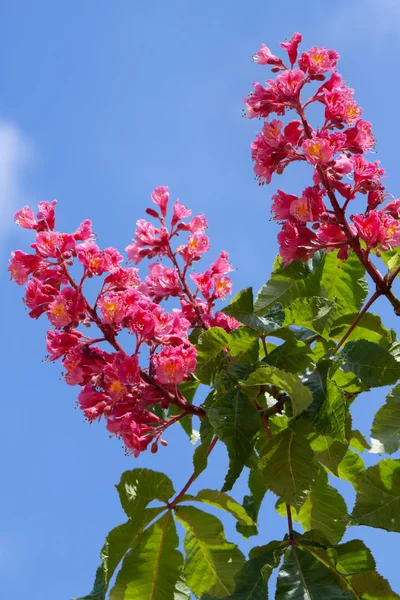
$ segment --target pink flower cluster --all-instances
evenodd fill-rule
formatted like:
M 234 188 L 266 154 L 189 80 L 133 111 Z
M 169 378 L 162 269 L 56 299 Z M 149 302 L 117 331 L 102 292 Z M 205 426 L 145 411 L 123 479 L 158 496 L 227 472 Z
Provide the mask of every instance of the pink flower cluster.
M 269 184 L 274 173 L 281 174 L 288 165 L 295 161 L 307 162 L 314 167 L 314 185 L 305 189 L 299 197 L 279 190 L 273 197 L 272 216 L 281 222 L 282 229 L 278 236 L 281 256 L 286 264 L 296 259 L 308 260 L 318 249 L 339 250 L 339 257 L 347 259 L 349 248 L 358 242 L 365 252 L 385 250 L 400 245 L 399 200 L 395 200 L 382 209 L 377 210 L 387 196 L 382 181 L 384 170 L 379 165 L 379 161 L 368 161 L 363 155 L 374 147 L 375 141 L 370 123 L 361 118 L 362 110 L 353 98 L 354 90 L 346 86 L 336 68 L 339 57 L 337 51 L 314 47 L 299 56 L 299 45 L 302 40 L 302 35 L 296 32 L 289 41 L 280 44 L 287 53 L 290 67 L 263 45 L 253 58 L 259 65 L 270 65 L 276 77 L 265 84 L 254 83 L 254 89 L 245 100 L 248 118 L 265 119 L 262 129 L 251 146 L 255 174 L 261 184 Z M 314 129 L 306 118 L 306 107 L 318 102 L 324 109 L 324 119 L 321 127 Z M 366 213 L 352 216 L 349 223 L 344 215 L 349 204 L 359 194 L 366 195 Z M 286 123 L 278 119 L 268 120 L 271 115 L 283 116 L 290 110 L 295 111 L 297 118 Z M 306 100 L 302 99 L 303 87 L 317 82 L 318 86 Z
M 176 200 L 170 224 L 166 223 L 169 196 L 168 187 L 160 186 L 153 191 L 152 200 L 160 209 L 148 208 L 146 212 L 158 222 L 157 227 L 144 220 L 138 220 L 134 241 L 126 248 L 128 258 L 138 264 L 143 258 L 156 259 L 149 267 L 149 274 L 142 281 L 137 268 L 122 266 L 123 256 L 113 247 L 102 249 L 95 243 L 91 221 L 85 220 L 73 234 L 55 231 L 55 203 L 41 202 L 36 217 L 28 206 L 16 212 L 15 221 L 19 226 L 37 232 L 30 254 L 17 249 L 11 256 L 9 270 L 14 281 L 25 286 L 25 303 L 33 319 L 45 313 L 52 327 L 47 333 L 47 349 L 50 362 L 61 358 L 66 384 L 80 386 L 79 405 L 89 422 L 104 417 L 109 431 L 123 440 L 127 450 L 137 456 L 153 440 L 152 451 L 156 450 L 164 430 L 187 413 L 198 414 L 201 409 L 186 402 L 177 386 L 195 371 L 197 354 L 188 337 L 192 328 L 218 325 L 229 331 L 239 326 L 238 322 L 214 310 L 215 300 L 224 298 L 231 291 L 231 281 L 227 273 L 233 270 L 224 251 L 204 273 L 190 274 L 196 288 L 192 291 L 188 285 L 187 272 L 209 247 L 209 240 L 205 233 L 207 222 L 203 214 L 184 222 L 192 213 Z M 86 279 L 102 276 L 100 289 L 94 304 L 90 304 L 83 290 Z M 173 402 L 182 412 L 169 420 L 155 415 L 154 408 L 157 404 L 165 410 Z M 126 352 L 117 338 L 123 329 L 132 334 L 132 347 Z M 171 296 L 179 299 L 179 306 L 169 311 L 160 305 Z M 187 241 L 174 250 L 171 245 L 174 238 L 187 231 Z M 80 269 L 79 279 L 72 277 L 78 265 Z M 107 351 L 100 346 L 103 342 L 109 343 Z M 87 326 L 96 332 L 87 336 Z M 169 266 L 162 265 L 162 258 L 170 262 Z

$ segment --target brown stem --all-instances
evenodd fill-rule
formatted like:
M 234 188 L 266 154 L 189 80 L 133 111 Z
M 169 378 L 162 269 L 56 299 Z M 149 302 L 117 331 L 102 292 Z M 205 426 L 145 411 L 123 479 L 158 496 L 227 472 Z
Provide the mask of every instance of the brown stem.
M 266 357 L 267 355 L 268 357 L 268 351 L 266 343 L 266 336 L 264 335 L 262 335 L 261 338 L 264 351 Z
M 336 347 L 332 350 L 332 354 L 336 354 L 336 353 L 344 343 L 353 331 L 357 326 L 362 318 L 366 313 L 374 302 L 384 293 L 378 289 L 371 297 L 359 313 L 342 338 L 338 343 Z
M 349 244 L 370 276 L 381 293 L 386 296 L 393 307 L 396 314 L 400 317 L 400 302 L 396 297 L 391 290 L 391 284 L 382 275 L 369 258 L 360 244 L 358 236 L 354 234 L 346 218 L 345 213 L 339 203 L 326 175 L 326 168 L 318 165 L 317 170 L 321 180 L 326 190 L 336 217 L 338 222 L 342 227 Z M 297 110 L 302 122 L 306 136 L 310 139 L 312 138 L 312 132 L 305 116 L 303 107 L 298 102 Z
M 175 498 L 168 506 L 171 509 L 175 507 L 196 479 L 197 477 L 194 472 L 182 489 Z M 209 456 L 209 455 L 215 446 L 219 438 L 216 435 L 212 440 L 208 449 L 207 456 Z
M 291 508 L 289 504 L 286 504 L 286 509 L 288 525 L 289 539 L 292 543 L 294 539 L 293 524 L 292 519 Z

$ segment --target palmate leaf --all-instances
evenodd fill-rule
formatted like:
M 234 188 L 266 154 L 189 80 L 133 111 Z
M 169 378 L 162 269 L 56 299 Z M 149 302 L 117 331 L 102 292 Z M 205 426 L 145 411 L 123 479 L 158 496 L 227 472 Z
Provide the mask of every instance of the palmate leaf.
M 320 291 L 320 279 L 322 272 L 324 256 L 317 253 L 308 262 L 296 261 L 285 267 L 278 264 L 270 279 L 260 290 L 255 301 L 254 308 L 254 312 L 261 315 L 278 303 L 285 308 L 298 298 L 302 298 L 312 296 L 318 296 Z
M 259 353 L 259 335 L 257 332 L 245 327 L 243 327 L 232 331 L 229 335 L 229 350 L 230 354 L 235 360 L 235 364 L 255 363 L 258 359 Z
M 259 470 L 254 469 L 250 469 L 248 482 L 249 494 L 245 495 L 243 499 L 243 507 L 254 522 L 257 522 L 260 507 L 267 490 L 262 475 Z M 237 531 L 247 538 L 253 535 L 257 535 L 258 531 L 256 525 L 245 525 L 239 522 L 238 522 L 236 526 Z
M 191 506 L 180 506 L 175 509 L 177 519 L 181 522 L 186 530 L 184 544 L 186 557 L 184 571 L 186 581 L 194 593 L 199 596 L 207 591 L 218 599 L 228 595 L 235 589 L 234 577 L 244 563 L 244 557 L 236 545 L 226 541 L 223 530 L 223 525 L 216 517 Z
M 245 393 L 236 387 L 224 394 L 217 394 L 217 399 L 207 411 L 208 418 L 216 435 L 226 444 L 229 456 L 229 469 L 223 486 L 221 491 L 229 491 L 232 487 L 250 456 L 252 452 L 254 444 L 254 437 L 261 427 L 261 420 L 258 412 Z
M 110 600 L 170 600 L 176 598 L 190 598 L 189 590 L 185 591 L 185 587 L 182 577 L 183 559 L 182 555 L 177 549 L 179 541 L 171 511 L 168 511 L 165 515 L 144 531 L 135 544 L 125 557 L 121 569 L 118 574 L 115 585 L 110 593 Z
M 364 383 L 369 387 L 379 387 L 396 383 L 400 377 L 400 363 L 396 360 L 394 352 L 376 343 L 362 340 L 356 340 L 347 343 L 342 350 L 337 356 L 337 361 L 341 363 L 341 367 L 345 372 L 349 371 L 353 373 Z
M 346 315 L 352 312 L 358 313 L 362 306 L 368 293 L 368 285 L 365 275 L 365 269 L 355 254 L 351 253 L 346 261 L 337 258 L 337 250 L 326 254 L 324 258 L 324 263 L 321 281 L 321 290 L 324 291 L 320 295 L 334 302 L 337 316 Z
M 298 341 L 295 339 L 290 339 L 279 346 L 269 353 L 265 360 L 267 364 L 271 365 L 290 373 L 297 374 L 301 373 L 307 369 L 312 367 L 314 361 L 313 352 L 309 345 Z
M 345 456 L 348 448 L 348 442 L 340 442 L 324 435 L 318 435 L 314 430 L 308 437 L 312 449 L 317 460 L 325 466 L 334 474 L 338 477 L 338 468 Z
M 235 577 L 235 590 L 231 595 L 224 597 L 224 600 L 268 600 L 268 581 L 272 572 L 279 564 L 281 555 L 285 548 L 285 543 L 277 541 L 273 541 L 265 546 L 253 548 L 250 552 L 250 558 L 242 567 Z M 207 594 L 202 596 L 201 600 L 213 600 L 217 597 Z
M 282 498 L 284 502 L 297 508 L 301 507 L 305 500 L 309 491 L 313 487 L 319 472 L 319 467 L 314 458 L 314 454 L 306 436 L 305 423 L 297 422 L 295 429 L 284 429 L 265 445 L 264 451 L 259 463 L 259 467 L 262 472 L 266 487 Z
M 317 529 L 333 544 L 338 543 L 343 536 L 347 525 L 347 507 L 343 498 L 336 489 L 329 485 L 327 475 L 322 468 L 314 486 L 308 495 L 304 503 L 298 511 L 292 509 L 292 518 L 301 525 L 304 531 L 308 531 L 313 529 Z M 278 500 L 276 507 L 278 513 L 286 518 L 286 505 L 280 500 Z
M 352 524 L 357 525 L 366 525 L 372 527 L 380 528 L 390 531 L 400 532 L 400 459 L 396 460 L 387 458 L 381 461 L 377 464 L 365 470 L 364 474 L 358 480 L 356 501 L 351 518 Z
M 313 396 L 313 402 L 306 414 L 311 418 L 317 433 L 344 442 L 346 438 L 346 420 L 348 411 L 345 399 L 341 391 L 333 380 L 332 373 L 334 370 L 331 359 L 321 359 L 318 364 L 317 367 L 305 381 Z
M 264 364 L 262 364 L 250 375 L 244 384 L 242 384 L 242 389 L 247 390 L 249 394 L 257 396 L 259 391 L 260 386 L 273 385 L 287 392 L 290 396 L 293 412 L 293 416 L 297 416 L 311 404 L 312 400 L 312 395 L 310 391 L 302 382 L 300 378 L 290 373 L 287 373 L 275 367 Z
M 166 504 L 175 493 L 171 480 L 163 473 L 143 468 L 139 469 L 134 469 L 130 471 L 125 471 L 122 475 L 120 481 L 116 487 L 120 497 L 121 505 L 129 518 L 136 519 L 138 512 L 143 510 L 148 504 L 154 500 L 158 500 Z
M 371 313 L 365 313 L 347 339 L 349 341 L 361 339 L 377 343 L 383 343 L 390 344 L 394 342 L 396 338 L 394 331 L 386 329 L 383 325 L 379 316 Z M 358 315 L 358 311 L 354 313 L 346 313 L 334 321 L 330 332 L 330 336 L 338 341 L 343 337 Z
M 386 399 L 386 403 L 379 409 L 375 416 L 372 427 L 371 433 L 372 453 L 386 453 L 391 454 L 399 450 L 400 446 L 400 385 L 397 385 L 388 395 Z
M 338 470 L 337 475 L 342 479 L 351 483 L 356 490 L 360 480 L 365 470 L 365 466 L 363 461 L 361 457 L 350 449 L 348 449 L 343 459 L 338 466 Z
M 192 377 L 189 381 L 184 381 L 179 385 L 179 389 L 189 404 L 193 404 L 193 400 L 200 383 L 200 382 Z M 182 418 L 178 421 L 185 432 L 188 436 L 191 442 L 193 439 L 192 415 L 188 414 Z M 168 413 L 169 416 L 173 416 L 180 413 L 180 409 L 174 404 L 170 402 Z
M 328 299 L 318 296 L 310 296 L 312 297 L 300 298 L 295 299 L 286 310 L 286 318 L 284 324 L 287 326 L 292 325 L 305 327 L 321 334 L 329 330 L 336 316 L 335 304 Z
M 278 576 L 276 600 L 318 600 L 322 599 L 345 600 L 399 600 L 399 596 L 391 590 L 389 583 L 375 571 L 375 562 L 369 550 L 361 540 L 354 540 L 334 547 L 315 545 L 308 540 L 306 535 L 298 538 L 296 548 L 286 551 L 285 560 Z
M 289 549 L 285 554 L 285 559 L 283 564 L 280 569 L 278 576 L 275 600 L 320 600 L 324 599 L 335 600 L 354 600 L 354 596 L 341 584 L 341 580 L 332 573 L 329 568 L 309 552 L 305 552 L 302 548 Z
M 195 374 L 198 380 L 202 383 L 208 385 L 212 383 L 219 370 L 223 367 L 227 360 L 227 356 L 223 349 L 229 345 L 230 338 L 223 328 L 215 327 L 203 332 L 199 337 L 196 347 L 198 355 L 197 358 L 197 365 Z
M 284 321 L 285 315 L 280 308 L 266 312 L 264 316 L 254 315 L 253 296 L 252 288 L 248 288 L 241 291 L 234 297 L 229 305 L 221 310 L 222 312 L 233 317 L 241 323 L 261 333 L 267 334 L 271 334 L 279 329 Z
M 194 496 L 187 494 L 183 497 L 181 501 L 201 502 L 221 509 L 229 513 L 236 518 L 241 525 L 246 526 L 254 526 L 255 524 L 250 515 L 246 512 L 245 508 L 236 502 L 232 497 L 225 493 L 210 489 L 203 489 Z

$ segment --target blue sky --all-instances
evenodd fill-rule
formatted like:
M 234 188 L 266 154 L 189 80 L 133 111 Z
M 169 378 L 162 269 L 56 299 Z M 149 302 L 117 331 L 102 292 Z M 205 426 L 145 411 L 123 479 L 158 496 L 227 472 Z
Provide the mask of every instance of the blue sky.
M 279 42 L 298 30 L 304 34 L 304 46 L 323 45 L 337 49 L 342 56 L 340 69 L 375 128 L 378 156 L 389 175 L 388 187 L 396 196 L 400 187 L 396 138 L 398 134 L 398 43 L 400 28 L 400 6 L 396 0 L 340 0 L 334 3 L 309 0 L 247 5 L 236 0 L 192 2 L 177 0 L 142 3 L 126 0 L 111 3 L 99 0 L 61 2 L 16 0 L 0 4 L 0 40 L 2 91 L 0 102 L 0 232 L 2 343 L 2 432 L 0 438 L 3 489 L 0 495 L 0 583 L 4 596 L 19 600 L 66 600 L 89 591 L 105 533 L 124 519 L 114 487 L 124 469 L 142 466 L 167 471 L 179 490 L 191 473 L 191 447 L 182 453 L 181 445 L 187 442 L 178 428 L 167 437 L 170 445 L 156 456 L 144 455 L 138 460 L 125 457 L 118 441 L 109 439 L 103 424 L 88 426 L 75 406 L 76 388 L 68 388 L 60 379 L 60 366 L 44 363 L 46 322 L 29 320 L 21 300 L 22 289 L 9 282 L 5 267 L 10 250 L 29 247 L 29 233 L 17 230 L 11 219 L 15 209 L 25 204 L 58 198 L 58 227 L 68 232 L 86 217 L 92 219 L 101 244 L 125 247 L 132 237 L 136 220 L 142 217 L 152 188 L 161 184 L 169 185 L 171 193 L 196 212 L 206 212 L 212 244 L 211 259 L 223 248 L 231 253 L 236 291 L 251 284 L 256 290 L 268 277 L 276 250 L 276 226 L 269 221 L 270 198 L 278 186 L 293 194 L 300 191 L 311 173 L 296 170 L 260 189 L 253 178 L 249 147 L 259 123 L 241 118 L 242 100 L 255 80 L 267 78 L 267 71 L 251 63 L 251 57 L 263 41 L 277 52 Z M 400 581 L 395 534 L 353 527 L 346 537 L 363 537 L 373 549 L 380 569 L 399 593 Z M 240 546 L 245 550 L 286 533 L 286 522 L 274 514 L 272 494 L 265 502 L 259 536 Z M 354 415 L 359 428 L 368 434 L 373 415 L 384 399 L 383 389 L 356 400 Z M 197 483 L 198 488 L 222 485 L 227 459 L 223 448 L 216 448 L 211 469 Z M 388 326 L 396 326 L 388 304 L 381 302 L 380 309 Z M 231 522 L 227 521 L 228 538 L 240 541 Z M 246 487 L 242 479 L 233 490 L 240 500 Z M 351 508 L 352 495 L 348 488 L 342 487 Z M 377 458 L 369 455 L 365 460 L 371 465 Z

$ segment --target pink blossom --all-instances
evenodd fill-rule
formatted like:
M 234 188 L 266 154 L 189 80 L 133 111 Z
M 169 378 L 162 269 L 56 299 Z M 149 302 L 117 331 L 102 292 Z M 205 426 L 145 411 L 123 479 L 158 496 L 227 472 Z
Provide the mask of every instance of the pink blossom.
M 122 383 L 130 385 L 134 385 L 138 383 L 140 371 L 139 366 L 138 355 L 129 356 L 121 352 L 115 354 L 112 365 L 114 371 Z
M 290 144 L 294 146 L 297 146 L 301 137 L 303 134 L 303 127 L 301 121 L 293 120 L 286 125 L 284 129 L 284 141 L 286 144 Z
M 51 231 L 39 231 L 36 236 L 36 242 L 30 246 L 35 249 L 38 255 L 44 258 L 52 258 L 69 257 L 72 251 L 75 247 L 75 240 L 72 235 L 68 234 Z
M 212 327 L 220 327 L 229 333 L 229 332 L 234 330 L 242 326 L 240 322 L 230 316 L 228 316 L 221 312 L 217 312 L 213 315 L 215 316 L 207 315 L 205 317 L 206 322 Z
M 49 360 L 54 361 L 61 357 L 75 346 L 79 345 L 79 341 L 82 337 L 82 333 L 77 330 L 71 330 L 67 332 L 59 332 L 52 330 L 48 330 L 46 337 L 46 346 Z
M 302 145 L 302 149 L 307 160 L 310 164 L 317 165 L 325 165 L 332 161 L 335 151 L 334 146 L 333 148 L 330 139 L 313 134 L 313 137 L 304 141 Z
M 306 72 L 312 77 L 323 74 L 335 67 L 340 57 L 338 53 L 334 50 L 328 50 L 324 47 L 318 48 L 314 46 L 308 52 L 303 52 L 299 61 L 299 68 Z
M 29 275 L 34 273 L 44 266 L 42 259 L 38 256 L 30 254 L 27 254 L 20 250 L 16 250 L 11 253 L 11 257 L 9 260 L 9 265 L 8 269 L 11 274 L 11 278 L 19 285 L 23 285 L 28 279 Z
M 303 71 L 299 69 L 295 69 L 291 70 L 287 70 L 279 74 L 276 79 L 276 87 L 279 91 L 282 96 L 282 100 L 286 102 L 292 103 L 298 100 L 301 90 L 305 82 L 305 77 Z
M 370 210 L 368 214 L 357 215 L 352 217 L 352 219 L 359 235 L 366 243 L 368 249 L 380 247 L 383 251 L 400 245 L 400 225 L 398 221 L 391 216 L 381 211 Z
M 160 353 L 154 356 L 154 360 L 156 365 L 156 372 L 158 380 L 164 384 L 179 384 L 185 377 L 195 370 L 197 354 L 196 349 L 192 346 L 178 346 L 176 347 L 163 347 Z
M 111 287 L 118 289 L 134 288 L 138 288 L 142 283 L 138 274 L 138 269 L 132 268 L 125 268 L 119 267 L 112 271 L 112 273 L 105 278 L 104 283 L 109 285 Z
M 278 190 L 276 194 L 272 197 L 273 203 L 271 209 L 275 219 L 280 220 L 285 220 L 289 218 L 291 214 L 290 208 L 293 202 L 299 199 L 297 196 L 291 194 L 287 194 L 281 190 Z
M 261 134 L 266 145 L 270 148 L 276 148 L 281 145 L 284 140 L 281 130 L 283 125 L 282 121 L 274 119 L 270 122 L 266 121 L 264 124 Z
M 357 191 L 363 192 L 375 189 L 381 187 L 381 178 L 385 171 L 385 170 L 379 167 L 379 161 L 375 161 L 374 163 L 369 162 L 360 155 L 356 155 L 351 158 L 353 164 L 354 174 L 354 182 L 355 182 Z
M 180 221 L 185 218 L 189 217 L 192 213 L 193 212 L 189 209 L 188 209 L 182 204 L 177 200 L 176 200 L 174 205 L 173 208 L 173 216 L 171 222 L 172 227 L 173 227 Z
M 38 203 L 38 207 L 39 211 L 36 218 L 38 222 L 37 227 L 37 231 L 46 230 L 53 230 L 55 226 L 55 207 L 58 201 L 54 200 L 51 203 L 44 201 Z
M 194 282 L 196 286 L 201 292 L 205 298 L 209 298 L 211 290 L 213 286 L 212 271 L 208 269 L 203 273 L 191 274 L 190 277 Z
M 132 260 L 137 264 L 145 257 L 152 258 L 157 255 L 163 256 L 168 250 L 168 245 L 169 239 L 168 232 L 165 227 L 157 229 L 150 223 L 142 219 L 137 221 L 137 227 L 135 233 L 135 238 L 134 243 L 127 246 L 126 250 L 129 259 Z
M 213 292 L 213 298 L 223 299 L 229 294 L 231 293 L 232 287 L 232 282 L 230 277 L 225 275 L 214 275 L 213 278 L 214 291 Z
M 278 57 L 272 54 L 269 48 L 263 43 L 261 47 L 257 53 L 253 55 L 253 61 L 261 65 L 282 65 L 282 60 Z
M 205 234 L 201 233 L 197 233 L 192 235 L 188 239 L 188 244 L 185 246 L 180 246 L 177 250 L 182 256 L 185 262 L 189 264 L 195 260 L 199 260 L 202 254 L 208 251 L 210 246 L 209 238 Z
M 160 207 L 161 213 L 165 218 L 167 212 L 167 207 L 169 199 L 169 192 L 167 186 L 159 186 L 154 189 L 151 195 L 152 201 Z
M 29 316 L 33 318 L 37 318 L 47 310 L 48 306 L 54 299 L 54 297 L 58 295 L 58 290 L 52 286 L 42 283 L 38 278 L 32 278 L 27 284 L 25 288 L 26 293 L 25 296 L 24 301 L 26 305 L 30 310 Z
M 90 382 L 93 376 L 101 373 L 105 365 L 105 361 L 102 353 L 97 347 L 75 346 L 64 355 L 62 363 L 66 371 L 64 375 L 67 385 L 85 385 Z
M 136 421 L 137 415 L 132 412 L 124 414 L 121 418 L 107 418 L 107 429 L 113 434 L 122 439 L 128 450 L 136 457 L 147 448 L 148 444 L 153 440 L 154 436 L 153 427 L 148 426 Z M 153 422 L 157 422 L 158 418 L 153 413 L 152 416 Z
M 79 406 L 83 411 L 89 422 L 91 422 L 96 419 L 100 419 L 106 409 L 110 403 L 110 398 L 106 393 L 97 391 L 95 387 L 91 385 L 86 385 L 81 391 L 78 397 Z
M 208 227 L 208 223 L 206 218 L 204 214 L 202 212 L 201 214 L 194 217 L 192 219 L 189 224 L 188 223 L 184 230 L 187 230 L 194 234 L 201 233 L 203 233 Z
M 149 294 L 155 296 L 155 300 L 159 301 L 163 298 L 167 298 L 170 296 L 176 296 L 180 294 L 182 290 L 179 280 L 177 269 L 169 267 L 164 267 L 159 263 L 154 263 L 149 266 L 150 274 L 145 278 L 148 286 Z
M 76 241 L 91 241 L 94 237 L 94 235 L 92 229 L 92 222 L 88 219 L 84 221 L 83 221 L 72 235 Z
M 156 322 L 154 315 L 150 311 L 140 307 L 133 307 L 129 312 L 129 317 L 130 327 L 133 332 L 140 336 L 143 336 L 149 339 L 151 339 L 154 333 Z
M 289 41 L 280 43 L 281 47 L 288 52 L 289 60 L 292 66 L 294 65 L 297 59 L 298 47 L 302 40 L 302 35 L 296 32 Z
M 347 140 L 346 146 L 351 152 L 362 153 L 369 152 L 375 145 L 375 139 L 372 133 L 372 127 L 371 123 L 360 119 L 353 127 L 347 129 L 345 133 Z
M 270 114 L 275 112 L 277 115 L 281 115 L 285 114 L 285 105 L 279 97 L 279 91 L 275 88 L 266 88 L 257 82 L 253 83 L 254 90 L 244 101 L 246 105 L 247 113 L 248 118 L 260 117 L 261 118 L 267 118 Z
M 280 248 L 280 254 L 283 260 L 284 264 L 288 264 L 297 259 L 306 260 L 312 257 L 315 252 L 318 248 L 316 234 L 311 231 L 304 226 L 295 224 L 288 221 L 283 224 L 282 231 L 278 234 L 278 240 Z
M 126 314 L 125 297 L 123 292 L 111 292 L 100 297 L 98 301 L 98 305 L 101 315 L 102 322 L 106 324 L 120 324 L 125 316 Z
M 225 274 L 232 271 L 233 269 L 232 265 L 228 262 L 229 258 L 229 254 L 225 251 L 221 251 L 219 257 L 211 264 L 210 269 L 213 274 Z
M 38 224 L 34 217 L 33 211 L 27 206 L 26 206 L 16 212 L 14 216 L 14 220 L 16 224 L 23 228 L 28 229 L 37 229 Z
M 74 322 L 78 322 L 84 319 L 86 314 L 86 304 L 80 290 L 76 290 L 69 286 L 67 286 L 61 290 L 61 291 L 48 306 L 47 313 L 50 322 L 57 328 L 59 328 L 67 326 Z
M 400 219 L 400 198 L 399 198 L 387 204 L 384 209 L 389 215 L 396 219 Z

